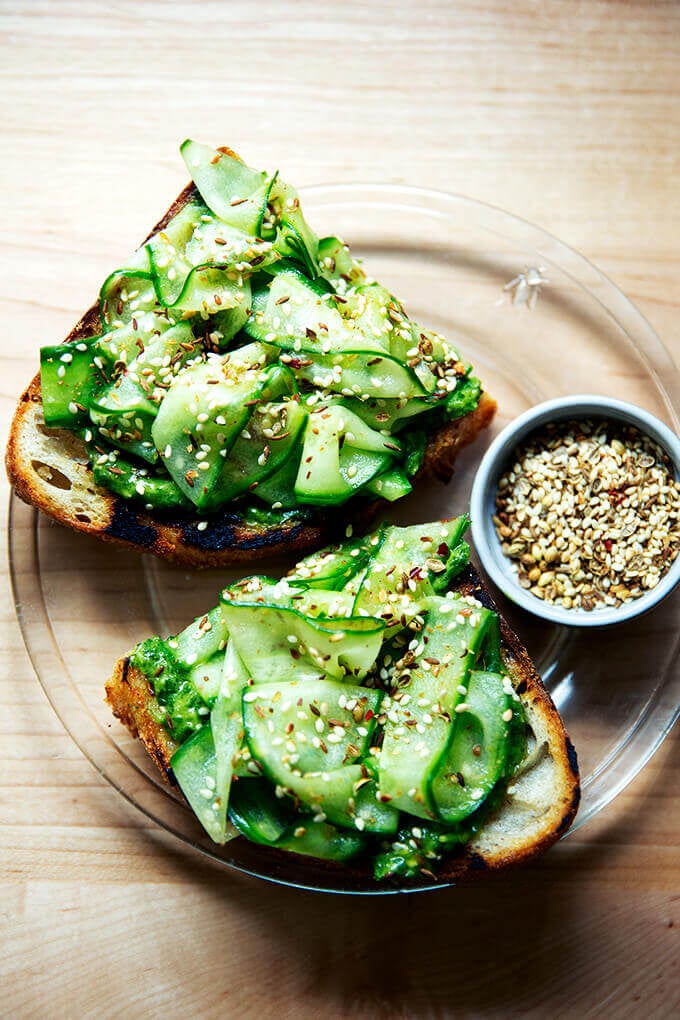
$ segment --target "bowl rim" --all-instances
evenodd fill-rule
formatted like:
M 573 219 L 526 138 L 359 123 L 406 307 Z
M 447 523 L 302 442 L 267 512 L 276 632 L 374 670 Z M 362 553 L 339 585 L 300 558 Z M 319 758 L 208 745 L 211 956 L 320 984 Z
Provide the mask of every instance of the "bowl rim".
M 633 425 L 663 448 L 671 461 L 676 479 L 680 479 L 680 438 L 661 420 L 644 409 L 632 403 L 603 395 L 589 393 L 556 398 L 537 404 L 514 419 L 495 437 L 482 458 L 474 479 L 470 500 L 471 530 L 475 549 L 485 571 L 494 584 L 512 601 L 535 616 L 550 622 L 573 627 L 602 627 L 629 621 L 649 611 L 666 597 L 680 581 L 680 555 L 677 556 L 657 586 L 638 598 L 621 606 L 591 611 L 568 609 L 543 602 L 520 586 L 508 559 L 502 552 L 488 509 L 502 471 L 514 450 L 522 441 L 548 423 L 566 421 L 572 418 L 607 418 Z

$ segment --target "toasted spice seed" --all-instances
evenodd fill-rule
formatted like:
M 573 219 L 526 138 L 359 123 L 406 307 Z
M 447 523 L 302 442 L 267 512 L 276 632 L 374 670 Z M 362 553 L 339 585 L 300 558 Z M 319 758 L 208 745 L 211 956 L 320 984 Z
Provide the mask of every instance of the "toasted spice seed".
M 621 605 L 656 587 L 680 551 L 680 484 L 675 480 L 669 458 L 657 444 L 634 427 L 589 420 L 552 425 L 534 436 L 517 451 L 515 461 L 500 479 L 493 522 L 504 553 L 514 564 L 520 585 L 544 601 L 569 609 L 589 611 Z

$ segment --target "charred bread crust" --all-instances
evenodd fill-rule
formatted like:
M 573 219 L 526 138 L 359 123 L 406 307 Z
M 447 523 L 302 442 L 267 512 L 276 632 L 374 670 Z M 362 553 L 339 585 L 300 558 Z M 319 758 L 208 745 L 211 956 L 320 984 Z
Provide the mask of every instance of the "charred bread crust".
M 6 456 L 6 472 L 18 497 L 60 523 L 80 532 L 139 551 L 151 553 L 187 568 L 230 566 L 281 552 L 296 554 L 333 542 L 350 523 L 358 533 L 369 528 L 385 501 L 357 499 L 333 512 L 302 509 L 275 526 L 257 525 L 240 512 L 228 511 L 203 516 L 209 526 L 201 531 L 197 526 L 202 517 L 197 513 L 152 513 L 94 483 L 84 443 L 74 434 L 62 429 L 47 429 L 43 418 L 39 373 L 21 396 L 11 426 Z M 476 409 L 465 416 L 445 424 L 429 438 L 421 470 L 416 477 L 416 484 L 435 479 L 446 482 L 452 478 L 456 456 L 491 422 L 497 403 L 484 392 Z M 99 307 L 95 303 L 82 317 L 64 341 L 74 343 L 100 331 Z M 186 186 L 142 243 L 166 226 L 172 217 L 198 193 L 192 183 Z M 222 151 L 236 157 L 233 151 L 223 146 Z
M 127 728 L 133 736 L 142 740 L 149 754 L 167 782 L 176 786 L 170 763 L 177 746 L 166 730 L 158 721 L 154 711 L 157 706 L 154 693 L 146 677 L 137 669 L 132 666 L 127 656 L 117 662 L 112 676 L 106 685 L 106 699 L 114 714 Z
M 544 687 L 527 651 L 501 614 L 502 653 L 505 666 L 520 697 L 536 742 L 544 745 L 543 753 L 538 755 L 539 767 L 545 771 L 535 786 L 535 802 L 517 809 L 512 795 L 508 794 L 487 820 L 481 830 L 470 843 L 446 859 L 437 869 L 436 880 L 446 884 L 527 861 L 544 852 L 569 828 L 576 814 L 580 798 L 579 772 L 575 751 L 551 697 Z M 157 720 L 154 695 L 145 677 L 131 665 L 127 657 L 119 660 L 106 686 L 106 700 L 116 716 L 135 737 L 139 737 L 167 782 L 176 786 L 170 760 L 177 746 Z M 469 567 L 457 580 L 454 590 L 477 599 L 488 608 L 499 611 L 473 567 Z M 365 882 L 370 872 L 353 864 L 337 865 L 324 861 L 321 866 L 327 871 L 339 870 Z M 267 850 L 276 857 L 280 856 L 281 851 Z

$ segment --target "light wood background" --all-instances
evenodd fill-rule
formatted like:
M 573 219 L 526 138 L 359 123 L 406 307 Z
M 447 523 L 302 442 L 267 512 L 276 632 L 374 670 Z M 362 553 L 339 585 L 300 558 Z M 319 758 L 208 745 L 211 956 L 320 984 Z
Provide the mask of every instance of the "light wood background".
M 387 0 L 367 2 L 159 2 L 11 2 L 0 0 L 0 196 L 0 406 L 5 430 L 17 395 L 34 371 L 38 347 L 63 336 L 90 301 L 107 270 L 125 255 L 185 181 L 176 146 L 186 136 L 233 145 L 255 166 L 276 163 L 299 185 L 336 181 L 402 182 L 467 193 L 537 222 L 592 259 L 636 302 L 678 360 L 680 356 L 680 5 L 673 3 Z M 671 1017 L 679 1009 L 680 761 L 677 729 L 637 780 L 594 822 L 533 866 L 482 885 L 408 898 L 366 901 L 301 893 L 227 875 L 172 845 L 96 776 L 54 716 L 27 662 L 7 582 L 0 615 L 0 1015 L 15 1018 L 146 1016 L 302 1017 Z

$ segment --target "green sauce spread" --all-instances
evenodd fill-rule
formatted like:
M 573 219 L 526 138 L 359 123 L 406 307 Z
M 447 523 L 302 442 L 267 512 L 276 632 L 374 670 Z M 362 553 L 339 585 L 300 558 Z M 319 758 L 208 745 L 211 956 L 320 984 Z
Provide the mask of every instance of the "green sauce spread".
M 168 642 L 158 637 L 152 637 L 139 644 L 135 649 L 130 660 L 133 666 L 143 673 L 153 688 L 157 705 L 158 719 L 167 729 L 175 741 L 180 744 L 204 725 L 209 713 L 202 698 L 194 686 L 189 676 L 189 669 L 184 663 L 180 663 Z

